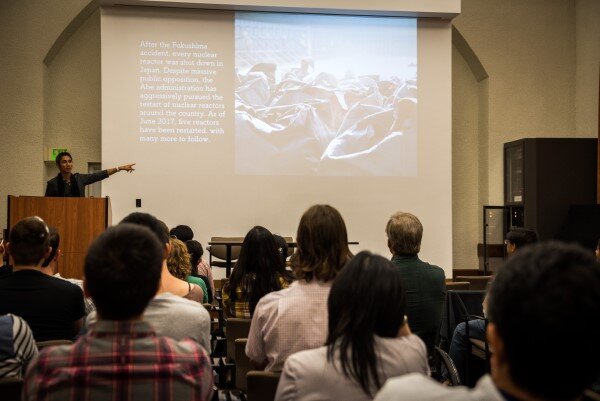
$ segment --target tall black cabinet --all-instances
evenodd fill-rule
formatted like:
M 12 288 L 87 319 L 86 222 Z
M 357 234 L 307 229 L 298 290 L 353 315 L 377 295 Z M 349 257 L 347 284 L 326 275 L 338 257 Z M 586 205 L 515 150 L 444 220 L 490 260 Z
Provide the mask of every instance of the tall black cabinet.
M 527 138 L 504 144 L 504 172 L 505 178 L 504 199 L 507 210 L 507 227 L 523 227 L 535 229 L 542 240 L 557 238 L 567 218 L 571 205 L 588 205 L 596 203 L 597 139 L 593 138 Z

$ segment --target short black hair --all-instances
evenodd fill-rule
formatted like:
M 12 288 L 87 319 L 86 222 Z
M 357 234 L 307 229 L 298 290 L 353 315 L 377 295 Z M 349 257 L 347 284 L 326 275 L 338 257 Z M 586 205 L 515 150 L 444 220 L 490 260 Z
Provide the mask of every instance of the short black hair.
M 175 236 L 175 238 L 180 240 L 183 242 L 185 242 L 193 239 L 194 235 L 193 231 L 189 226 L 185 225 L 177 225 L 177 226 L 171 229 L 169 233 L 171 236 Z
M 49 228 L 49 239 L 48 246 L 52 248 L 50 255 L 46 258 L 41 267 L 47 267 L 52 261 L 55 257 L 57 253 L 60 243 L 60 236 L 57 229 L 54 227 Z
M 511 377 L 515 384 L 533 395 L 549 400 L 568 400 L 576 398 L 596 377 L 599 371 L 600 348 L 598 342 L 600 331 L 600 268 L 590 252 L 576 245 L 552 241 L 529 246 L 515 254 L 498 273 L 490 289 L 488 311 L 490 322 L 495 324 L 499 337 L 503 341 Z
M 62 157 L 67 156 L 69 156 L 72 160 L 72 157 L 70 153 L 66 151 L 65 151 L 58 153 L 58 154 L 55 159 L 55 163 L 58 165 L 60 165 L 60 160 L 61 162 Z
M 168 229 L 164 223 L 152 215 L 147 213 L 138 212 L 134 212 L 125 217 L 120 223 L 128 223 L 140 225 L 144 226 L 151 230 L 157 237 L 163 246 L 168 243 L 170 238 L 169 236 Z
M 148 304 L 158 291 L 162 271 L 163 247 L 154 234 L 147 228 L 136 224 L 122 223 L 108 229 L 97 238 L 89 247 L 84 266 L 86 286 L 101 318 L 111 320 L 127 320 L 142 314 Z
M 9 242 L 10 243 L 9 250 L 15 265 L 33 266 L 39 263 L 44 257 L 44 255 L 48 248 L 49 236 L 50 232 L 46 224 L 41 218 L 36 216 L 25 218 L 16 223 L 10 231 Z
M 539 239 L 538 235 L 535 230 L 523 228 L 516 227 L 518 228 L 512 228 L 507 234 L 506 239 L 511 243 L 518 249 L 530 244 L 537 243 Z

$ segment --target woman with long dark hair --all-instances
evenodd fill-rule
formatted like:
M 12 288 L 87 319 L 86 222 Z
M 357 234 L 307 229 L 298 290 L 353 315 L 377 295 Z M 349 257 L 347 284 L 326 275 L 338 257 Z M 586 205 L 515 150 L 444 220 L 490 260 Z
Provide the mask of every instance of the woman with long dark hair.
M 258 302 L 263 296 L 271 292 L 279 290 L 288 286 L 287 282 L 278 271 L 281 262 L 274 237 L 268 229 L 260 226 L 255 226 L 247 233 L 242 244 L 239 257 L 235 265 L 229 280 L 223 288 L 223 300 L 226 312 L 230 317 L 245 318 L 251 318 Z
M 246 354 L 256 367 L 274 372 L 281 371 L 288 356 L 300 351 L 320 347 L 325 341 L 327 334 L 327 299 L 335 278 L 352 255 L 348 247 L 348 240 L 346 227 L 340 212 L 330 205 L 314 205 L 307 210 L 300 219 L 296 237 L 298 247 L 291 259 L 292 268 L 297 279 L 286 289 L 268 294 L 259 301 L 252 319 L 246 349 Z
M 359 401 L 372 399 L 388 378 L 414 372 L 429 374 L 426 346 L 419 337 L 411 333 L 405 318 L 406 304 L 400 273 L 386 258 L 364 251 L 354 257 L 339 273 L 332 286 L 328 300 L 328 334 L 325 346 L 291 355 L 285 363 L 277 391 L 276 401 L 301 400 L 346 400 Z

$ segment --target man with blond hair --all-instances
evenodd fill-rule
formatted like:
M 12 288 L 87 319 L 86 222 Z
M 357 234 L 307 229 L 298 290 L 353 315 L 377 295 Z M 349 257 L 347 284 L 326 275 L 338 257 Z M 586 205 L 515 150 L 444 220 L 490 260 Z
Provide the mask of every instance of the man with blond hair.
M 434 348 L 441 321 L 445 292 L 445 278 L 444 271 L 439 267 L 425 262 L 419 259 L 418 254 L 420 250 L 423 231 L 423 226 L 417 217 L 410 213 L 398 212 L 390 217 L 386 227 L 386 232 L 388 239 L 388 247 L 393 256 L 392 261 L 399 269 L 402 275 L 407 301 L 407 315 L 411 330 L 423 340 L 430 351 Z

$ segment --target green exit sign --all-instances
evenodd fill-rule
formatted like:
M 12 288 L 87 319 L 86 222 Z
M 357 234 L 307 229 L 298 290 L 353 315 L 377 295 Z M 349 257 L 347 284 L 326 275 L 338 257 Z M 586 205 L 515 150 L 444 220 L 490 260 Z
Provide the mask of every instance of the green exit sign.
M 58 154 L 62 152 L 66 152 L 69 150 L 65 148 L 51 148 L 50 151 L 50 159 L 51 161 L 55 161 Z

